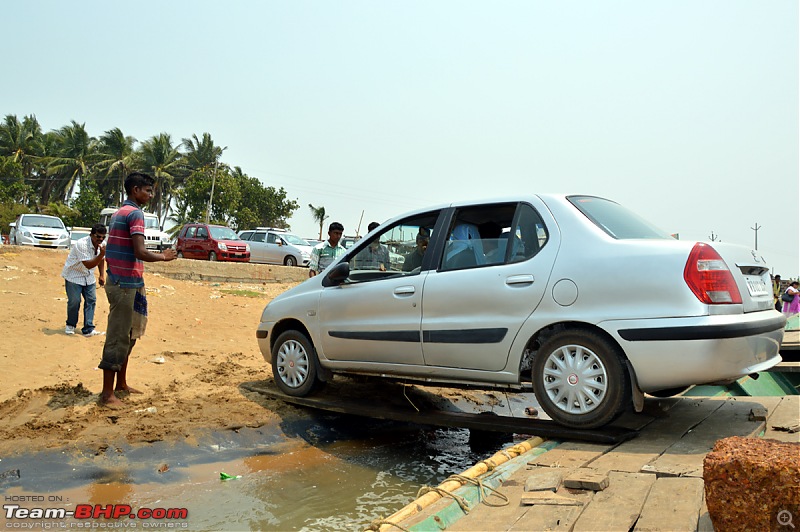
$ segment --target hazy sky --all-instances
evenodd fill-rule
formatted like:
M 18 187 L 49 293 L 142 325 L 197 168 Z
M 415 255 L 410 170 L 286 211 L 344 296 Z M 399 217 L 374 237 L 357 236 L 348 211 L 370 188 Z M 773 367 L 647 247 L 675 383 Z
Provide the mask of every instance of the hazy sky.
M 309 237 L 318 234 L 307 204 L 322 206 L 353 235 L 363 212 L 362 235 L 369 221 L 381 221 L 409 210 L 456 200 L 541 192 L 569 192 L 600 195 L 621 202 L 682 239 L 716 239 L 753 246 L 758 225 L 758 250 L 783 278 L 800 274 L 798 163 L 798 0 L 528 1 L 515 2 L 419 1 L 140 1 L 135 2 L 6 0 L 3 5 L 5 51 L 0 86 L 0 114 L 36 115 L 45 130 L 57 129 L 76 119 L 95 137 L 116 126 L 141 141 L 165 131 L 176 141 L 207 131 L 219 146 L 228 146 L 221 160 L 288 192 L 301 206 L 290 221 L 293 232 Z

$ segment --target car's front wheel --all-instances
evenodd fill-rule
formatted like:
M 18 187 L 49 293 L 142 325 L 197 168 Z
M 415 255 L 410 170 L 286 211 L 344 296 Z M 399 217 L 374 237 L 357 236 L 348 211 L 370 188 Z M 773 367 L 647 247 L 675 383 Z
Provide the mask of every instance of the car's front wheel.
M 290 396 L 301 397 L 308 396 L 323 383 L 318 379 L 318 362 L 315 350 L 309 339 L 303 334 L 294 330 L 289 330 L 282 333 L 276 341 L 272 349 L 272 370 L 276 384 L 280 390 Z
M 184 258 L 184 255 L 182 251 L 178 251 L 177 254 L 177 258 Z
M 216 252 L 213 251 L 209 253 L 209 260 L 213 262 L 218 260 L 218 256 L 217 256 Z
M 630 384 L 619 348 L 610 341 L 594 332 L 582 330 L 573 330 L 557 333 L 545 342 L 539 350 L 533 362 L 532 377 L 534 392 L 541 407 L 555 422 L 575 428 L 595 428 L 607 424 L 619 415 L 630 402 L 631 393 Z
M 290 255 L 285 257 L 284 261 L 284 265 L 287 266 L 296 266 L 297 264 L 297 260 L 294 256 Z

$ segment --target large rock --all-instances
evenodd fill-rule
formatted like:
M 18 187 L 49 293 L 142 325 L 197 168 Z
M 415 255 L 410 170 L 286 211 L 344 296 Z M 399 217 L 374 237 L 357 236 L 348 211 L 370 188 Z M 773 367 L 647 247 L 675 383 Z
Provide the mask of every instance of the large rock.
M 779 442 L 775 440 L 738 437 L 730 437 L 718 441 L 710 453 L 705 457 L 703 475 L 708 511 L 715 529 L 728 531 L 741 530 L 770 530 L 792 518 L 796 523 L 800 517 L 800 444 Z

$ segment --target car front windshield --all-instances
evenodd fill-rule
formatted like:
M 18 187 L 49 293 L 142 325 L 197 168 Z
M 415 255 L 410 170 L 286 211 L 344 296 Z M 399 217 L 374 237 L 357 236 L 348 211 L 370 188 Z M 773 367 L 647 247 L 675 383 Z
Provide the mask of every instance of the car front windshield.
M 307 246 L 311 245 L 305 240 L 295 235 L 291 234 L 285 234 L 281 236 L 290 244 L 294 245 Z
M 145 216 L 144 221 L 145 219 L 145 228 L 148 229 L 153 229 L 158 230 L 160 229 L 159 225 L 159 221 L 157 217 L 153 217 Z
M 64 229 L 65 227 L 60 219 L 43 216 L 32 216 L 24 216 L 20 225 L 24 226 L 33 227 L 51 228 Z
M 233 230 L 227 227 L 210 227 L 210 233 L 212 237 L 216 240 L 240 240 L 240 239 Z
M 612 201 L 601 198 L 589 196 L 571 196 L 566 198 L 582 213 L 596 225 L 612 237 L 616 239 L 668 239 L 672 237 L 667 233 L 628 209 Z

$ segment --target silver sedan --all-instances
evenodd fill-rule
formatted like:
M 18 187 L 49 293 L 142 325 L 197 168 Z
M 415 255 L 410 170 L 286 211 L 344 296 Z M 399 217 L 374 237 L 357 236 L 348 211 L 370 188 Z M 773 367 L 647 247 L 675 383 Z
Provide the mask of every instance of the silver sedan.
M 743 376 L 765 370 L 777 364 L 786 319 L 774 310 L 768 266 L 755 252 L 733 244 L 679 241 L 613 201 L 593 196 L 535 195 L 490 201 L 452 204 L 413 212 L 382 223 L 379 230 L 361 240 L 322 273 L 274 299 L 264 310 L 256 332 L 260 348 L 282 392 L 295 396 L 308 395 L 337 373 L 364 374 L 430 383 L 489 387 L 518 390 L 531 385 L 541 406 L 552 419 L 570 427 L 591 428 L 606 424 L 632 405 L 641 405 L 642 393 L 673 395 L 694 384 L 731 382 Z M 382 265 L 383 249 L 404 259 Z

